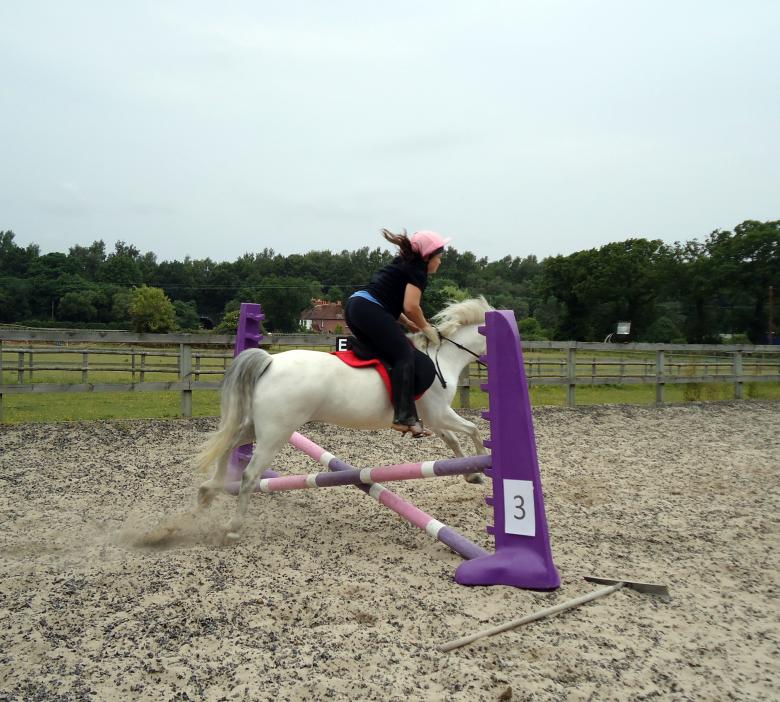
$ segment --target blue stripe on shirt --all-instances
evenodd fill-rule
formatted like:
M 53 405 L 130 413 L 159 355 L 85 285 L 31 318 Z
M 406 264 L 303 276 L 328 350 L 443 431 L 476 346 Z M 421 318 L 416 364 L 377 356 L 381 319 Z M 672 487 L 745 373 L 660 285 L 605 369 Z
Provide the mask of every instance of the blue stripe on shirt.
M 382 304 L 372 295 L 368 292 L 364 290 L 359 290 L 349 297 L 351 298 L 358 297 L 363 298 L 382 307 Z

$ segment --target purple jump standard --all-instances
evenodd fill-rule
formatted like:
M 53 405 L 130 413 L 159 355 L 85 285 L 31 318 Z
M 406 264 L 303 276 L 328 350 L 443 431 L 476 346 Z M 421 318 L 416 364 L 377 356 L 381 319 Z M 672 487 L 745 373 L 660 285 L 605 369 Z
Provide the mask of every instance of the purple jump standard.
M 256 303 L 241 303 L 239 321 L 234 346 L 234 358 L 248 348 L 258 348 L 262 337 L 261 323 L 265 318 L 260 305 Z M 247 444 L 236 448 L 232 453 L 228 463 L 227 476 L 227 482 L 240 481 L 244 470 L 253 453 L 253 444 Z
M 560 578 L 553 561 L 545 512 L 532 417 L 519 333 L 514 315 L 510 310 L 486 312 L 485 325 L 479 329 L 487 338 L 487 352 L 488 382 L 481 387 L 488 393 L 489 411 L 482 415 L 491 424 L 491 439 L 483 443 L 491 450 L 492 466 L 484 472 L 492 481 L 492 496 L 485 499 L 493 509 L 493 524 L 486 529 L 495 537 L 496 550 L 494 554 L 465 562 L 456 569 L 456 582 L 466 585 L 489 585 L 500 584 L 536 590 L 548 590 L 560 587 Z

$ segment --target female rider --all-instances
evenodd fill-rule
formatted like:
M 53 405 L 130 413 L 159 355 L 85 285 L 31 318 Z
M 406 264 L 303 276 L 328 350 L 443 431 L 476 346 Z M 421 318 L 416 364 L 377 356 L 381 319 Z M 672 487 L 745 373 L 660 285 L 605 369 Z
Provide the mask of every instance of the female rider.
M 345 308 L 345 321 L 358 341 L 391 366 L 390 374 L 394 408 L 393 429 L 405 433 L 409 432 L 416 438 L 432 435 L 423 426 L 417 414 L 413 396 L 414 370 L 414 349 L 398 323 L 398 319 L 412 331 L 422 331 L 434 344 L 439 341 L 436 331 L 426 320 L 420 305 L 422 295 L 427 285 L 428 276 L 438 270 L 445 245 L 450 241 L 431 231 L 419 231 L 408 237 L 405 230 L 399 235 L 383 229 L 384 238 L 398 247 L 399 255 L 389 264 L 375 273 L 368 285 L 350 296 Z

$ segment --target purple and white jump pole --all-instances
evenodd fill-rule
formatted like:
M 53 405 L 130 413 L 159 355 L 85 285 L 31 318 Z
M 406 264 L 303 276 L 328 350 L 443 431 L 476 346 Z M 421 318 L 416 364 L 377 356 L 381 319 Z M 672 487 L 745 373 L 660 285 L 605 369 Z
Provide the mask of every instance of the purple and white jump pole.
M 274 491 L 343 485 L 354 485 L 468 560 L 456 569 L 455 580 L 464 585 L 504 585 L 537 590 L 550 590 L 560 586 L 560 578 L 553 562 L 545 513 L 530 403 L 519 334 L 512 311 L 491 311 L 486 314 L 486 323 L 479 331 L 487 337 L 487 355 L 481 358 L 488 365 L 488 382 L 481 386 L 489 395 L 489 411 L 481 413 L 491 426 L 491 438 L 483 443 L 492 451 L 491 456 L 474 456 L 430 462 L 377 467 L 359 470 L 342 461 L 297 432 L 290 439 L 291 444 L 337 474 L 324 473 L 281 477 L 274 471 L 266 469 L 255 489 L 259 491 Z M 495 537 L 496 551 L 491 554 L 383 487 L 376 480 L 396 480 L 469 473 L 482 471 L 492 479 L 493 494 L 485 500 L 493 509 L 493 523 L 486 530 Z M 256 347 L 261 339 L 259 323 L 263 318 L 259 305 L 243 303 L 237 335 L 235 356 L 246 348 Z M 231 457 L 226 487 L 229 492 L 238 492 L 243 471 L 251 456 L 252 446 L 239 447 Z
M 418 479 L 440 476 L 464 475 L 484 472 L 491 464 L 491 457 L 487 455 L 449 459 L 414 463 L 396 464 L 361 469 L 345 467 L 337 472 L 326 472 L 268 477 L 261 477 L 254 487 L 254 492 L 262 492 L 266 493 L 365 484 L 371 485 L 376 483 Z M 242 483 L 238 481 L 224 485 L 224 490 L 232 494 L 238 494 Z

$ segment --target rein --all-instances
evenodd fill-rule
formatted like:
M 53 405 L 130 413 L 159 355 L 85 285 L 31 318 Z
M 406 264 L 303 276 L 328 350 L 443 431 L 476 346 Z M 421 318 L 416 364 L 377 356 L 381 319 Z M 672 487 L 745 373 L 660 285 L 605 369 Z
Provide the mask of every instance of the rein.
M 480 360 L 480 355 L 457 342 L 445 336 L 437 329 L 436 330 L 440 340 L 447 341 L 462 350 L 470 354 L 476 358 L 479 365 L 483 367 L 487 367 L 484 362 Z M 435 358 L 432 359 L 434 362 L 436 374 L 443 388 L 447 388 L 447 384 L 440 369 L 438 358 L 441 342 L 437 348 Z M 426 337 L 426 355 L 431 356 L 428 352 L 430 342 Z

